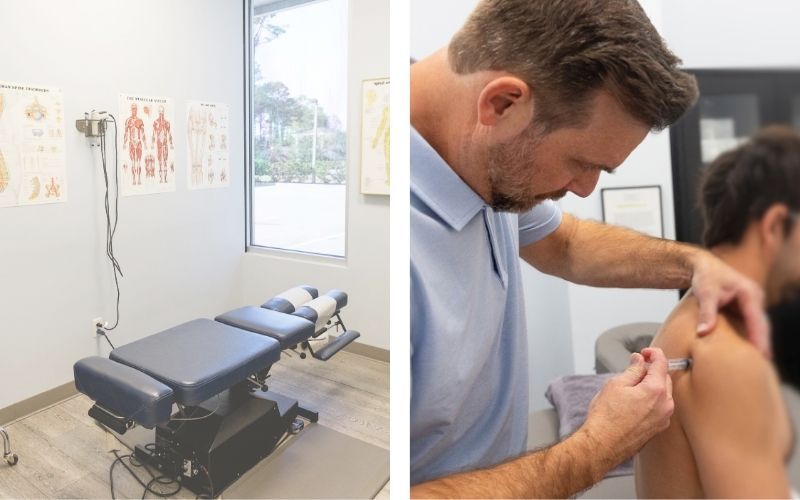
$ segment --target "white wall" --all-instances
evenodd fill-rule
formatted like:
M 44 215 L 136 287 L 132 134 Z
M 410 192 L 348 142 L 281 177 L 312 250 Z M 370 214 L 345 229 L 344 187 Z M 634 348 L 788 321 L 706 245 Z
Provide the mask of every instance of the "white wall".
M 72 380 L 72 364 L 81 357 L 107 352 L 106 344 L 91 333 L 90 320 L 99 315 L 112 320 L 114 296 L 109 265 L 103 250 L 105 234 L 101 169 L 96 161 L 96 152 L 74 128 L 74 120 L 91 108 L 116 112 L 118 92 L 171 97 L 176 105 L 173 129 L 177 189 L 175 193 L 121 198 L 119 227 L 115 247 L 125 276 L 122 281 L 121 326 L 109 336 L 119 345 L 198 316 L 208 317 L 241 303 L 241 257 L 244 249 L 243 176 L 243 11 L 241 3 L 224 0 L 139 0 L 133 4 L 116 0 L 63 1 L 59 0 L 0 0 L 0 80 L 61 87 L 64 96 L 68 197 L 67 203 L 0 209 L 0 351 L 3 361 L 0 376 L 0 408 Z M 230 106 L 231 184 L 227 189 L 186 191 L 185 101 L 201 99 L 226 103 Z
M 429 2 L 422 0 L 410 0 L 410 50 L 412 58 L 418 60 L 424 58 L 448 44 L 451 38 L 465 22 L 473 9 L 477 4 L 478 0 L 438 0 L 434 2 Z
M 770 68 L 797 67 L 800 63 L 800 32 L 797 28 L 797 22 L 800 17 L 800 2 L 789 0 L 732 1 L 728 0 L 665 0 L 664 5 L 664 26 L 663 35 L 674 50 L 683 60 L 686 67 L 693 68 Z
M 389 350 L 389 198 L 385 196 L 363 195 L 359 193 L 361 110 L 361 82 L 365 79 L 389 76 L 389 0 L 349 0 L 348 107 L 348 171 L 346 260 L 340 260 L 309 257 L 276 252 L 246 254 L 241 265 L 245 303 L 259 303 L 278 292 L 299 284 L 306 283 L 317 287 L 323 292 L 332 288 L 342 289 L 349 294 L 349 304 L 343 316 L 348 328 L 360 331 L 362 335 L 358 342 Z M 400 200 L 402 207 L 407 200 Z

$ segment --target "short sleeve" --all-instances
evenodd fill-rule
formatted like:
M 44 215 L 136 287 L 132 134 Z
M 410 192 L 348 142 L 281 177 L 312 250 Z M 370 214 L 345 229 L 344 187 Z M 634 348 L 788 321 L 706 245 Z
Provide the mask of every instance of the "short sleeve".
M 527 212 L 519 214 L 519 243 L 520 247 L 524 247 L 542 239 L 557 229 L 561 222 L 562 218 L 562 212 L 556 203 L 551 200 L 546 200 Z

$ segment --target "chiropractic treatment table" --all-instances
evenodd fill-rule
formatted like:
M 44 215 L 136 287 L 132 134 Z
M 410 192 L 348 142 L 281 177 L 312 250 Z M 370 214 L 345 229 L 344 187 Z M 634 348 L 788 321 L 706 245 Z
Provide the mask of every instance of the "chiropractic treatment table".
M 305 359 L 307 353 L 324 362 L 359 337 L 359 333 L 345 328 L 339 312 L 347 303 L 347 294 L 336 289 L 320 296 L 314 287 L 302 286 L 285 291 L 258 307 L 242 307 L 217 316 L 214 320 L 196 319 L 114 349 L 108 358 L 93 356 L 82 359 L 73 366 L 76 388 L 95 402 L 88 415 L 120 435 L 136 425 L 155 430 L 155 443 L 135 447 L 134 454 L 139 461 L 152 465 L 198 494 L 215 496 L 248 470 L 272 452 L 284 437 L 302 431 L 305 420 L 317 422 L 319 414 L 301 406 L 297 401 L 268 390 L 267 383 L 271 366 L 279 360 L 282 352 L 291 351 Z M 326 343 L 322 341 L 324 332 L 341 327 L 344 333 Z

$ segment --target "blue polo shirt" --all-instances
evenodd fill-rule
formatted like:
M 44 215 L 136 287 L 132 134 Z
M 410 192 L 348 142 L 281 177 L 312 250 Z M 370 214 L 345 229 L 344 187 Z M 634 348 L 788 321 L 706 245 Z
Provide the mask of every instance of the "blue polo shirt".
M 411 133 L 410 269 L 411 303 L 411 483 L 415 484 L 444 475 L 493 465 L 524 452 L 526 447 L 529 407 L 528 396 L 528 358 L 524 304 L 520 271 L 519 248 L 543 238 L 557 228 L 561 221 L 561 212 L 555 203 L 546 201 L 523 215 L 494 211 L 460 178 L 413 127 Z

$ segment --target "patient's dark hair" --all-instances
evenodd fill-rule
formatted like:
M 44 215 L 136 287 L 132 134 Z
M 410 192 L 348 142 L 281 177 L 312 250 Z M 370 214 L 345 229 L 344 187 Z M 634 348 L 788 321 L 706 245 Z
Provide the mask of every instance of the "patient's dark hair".
M 752 221 L 759 220 L 771 206 L 777 203 L 783 203 L 793 211 L 800 211 L 800 135 L 789 127 L 774 126 L 764 129 L 743 145 L 721 155 L 713 162 L 705 173 L 701 183 L 699 199 L 705 222 L 703 238 L 704 245 L 709 248 L 722 244 L 738 244 Z M 787 232 L 791 227 L 791 217 L 787 221 Z
M 532 89 L 536 105 L 535 123 L 551 131 L 561 126 L 580 126 L 585 123 L 587 107 L 591 98 L 598 90 L 605 89 L 612 93 L 628 113 L 652 129 L 660 130 L 675 122 L 696 100 L 698 92 L 695 78 L 679 69 L 680 60 L 669 50 L 641 7 L 635 0 L 482 0 L 450 43 L 448 50 L 450 66 L 458 75 L 488 70 L 506 71 L 525 81 Z

